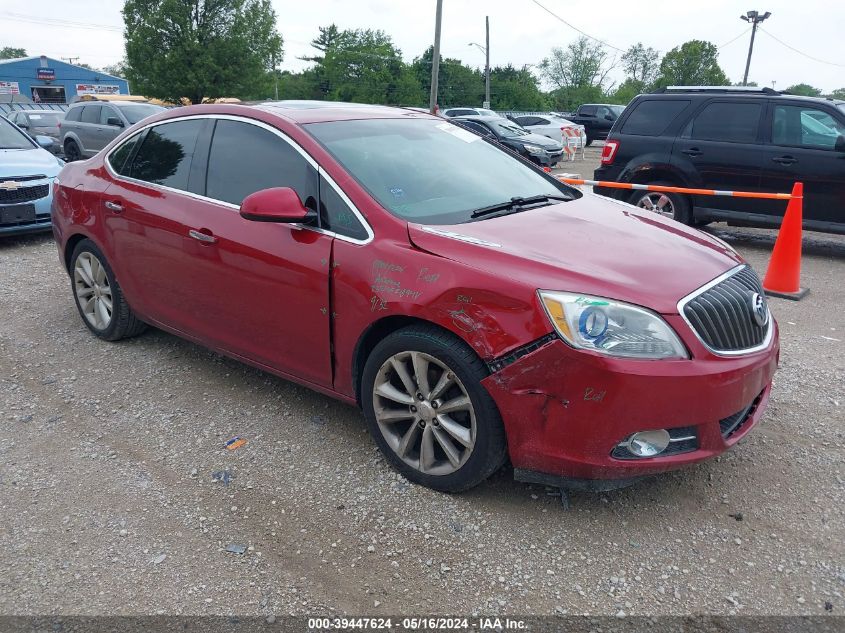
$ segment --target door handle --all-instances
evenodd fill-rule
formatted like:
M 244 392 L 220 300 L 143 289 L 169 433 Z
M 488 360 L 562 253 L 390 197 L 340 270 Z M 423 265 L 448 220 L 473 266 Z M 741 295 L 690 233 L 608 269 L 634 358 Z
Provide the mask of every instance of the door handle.
M 212 244 L 217 242 L 217 238 L 211 234 L 202 232 L 197 230 L 191 229 L 188 233 L 190 237 L 204 243 L 208 244 Z
M 688 156 L 692 157 L 696 157 L 702 155 L 703 152 L 697 148 L 690 148 L 686 150 L 682 150 L 681 154 L 682 153 Z
M 774 157 L 772 160 L 773 162 L 778 163 L 785 166 L 791 165 L 798 162 L 798 160 L 792 156 L 787 155 L 787 156 Z
M 120 213 L 123 211 L 123 207 L 121 203 L 112 201 L 107 201 L 103 204 L 106 208 L 116 213 Z

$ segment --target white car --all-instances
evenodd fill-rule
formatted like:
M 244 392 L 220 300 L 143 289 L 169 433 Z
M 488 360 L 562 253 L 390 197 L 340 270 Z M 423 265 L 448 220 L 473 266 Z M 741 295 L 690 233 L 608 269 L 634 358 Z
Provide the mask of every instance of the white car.
M 474 107 L 454 107 L 452 108 L 448 108 L 442 111 L 440 115 L 447 117 L 472 116 L 487 116 L 502 117 L 497 113 L 489 109 Z
M 583 126 L 575 124 L 568 120 L 552 114 L 545 114 L 541 115 L 523 115 L 510 117 L 522 127 L 533 133 L 542 135 L 580 150 L 586 141 L 586 134 Z

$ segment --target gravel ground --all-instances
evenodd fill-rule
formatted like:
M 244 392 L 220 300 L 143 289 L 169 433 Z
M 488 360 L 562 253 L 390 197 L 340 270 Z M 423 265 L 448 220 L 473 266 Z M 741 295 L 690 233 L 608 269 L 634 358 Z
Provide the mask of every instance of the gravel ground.
M 0 615 L 17 614 L 432 614 L 806 614 L 845 613 L 845 429 L 845 283 L 845 238 L 810 233 L 805 240 L 803 282 L 813 290 L 802 302 L 770 301 L 782 329 L 782 363 L 764 422 L 734 449 L 714 461 L 612 493 L 572 495 L 572 509 L 565 511 L 552 490 L 514 482 L 508 468 L 474 491 L 452 497 L 409 484 L 386 465 L 365 431 L 359 411 L 156 330 L 114 345 L 91 337 L 77 315 L 50 236 L 0 240 L 0 421 Z M 759 271 L 764 270 L 773 241 L 772 231 L 731 229 L 717 224 L 713 231 L 736 246 Z M 235 451 L 224 450 L 224 443 L 236 435 L 248 441 Z M 231 544 L 245 547 L 243 554 L 226 551 Z

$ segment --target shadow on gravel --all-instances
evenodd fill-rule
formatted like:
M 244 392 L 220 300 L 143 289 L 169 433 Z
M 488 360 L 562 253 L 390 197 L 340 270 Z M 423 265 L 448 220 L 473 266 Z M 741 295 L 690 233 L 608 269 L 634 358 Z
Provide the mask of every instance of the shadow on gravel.
M 53 241 L 53 235 L 51 231 L 46 231 L 42 232 L 21 235 L 5 236 L 0 235 L 0 253 L 4 250 L 24 246 L 37 246 Z
M 738 249 L 752 249 L 771 252 L 779 232 L 774 229 L 765 229 L 730 227 L 724 224 L 707 226 L 703 230 L 727 242 Z M 807 256 L 836 257 L 845 259 L 845 236 L 805 231 L 803 236 L 802 255 Z

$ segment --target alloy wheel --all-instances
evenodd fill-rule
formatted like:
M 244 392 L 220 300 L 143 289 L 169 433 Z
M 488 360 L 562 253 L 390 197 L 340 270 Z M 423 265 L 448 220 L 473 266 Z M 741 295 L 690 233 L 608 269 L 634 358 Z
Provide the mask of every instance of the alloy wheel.
M 675 211 L 674 205 L 671 200 L 666 194 L 657 192 L 650 192 L 645 195 L 638 201 L 637 206 L 646 210 L 654 212 L 671 219 L 674 219 Z
M 376 421 L 383 436 L 394 453 L 407 464 L 422 473 L 430 475 L 448 475 L 458 470 L 467 462 L 475 446 L 477 427 L 474 407 L 465 387 L 450 368 L 434 357 L 421 352 L 411 351 L 397 353 L 386 360 L 377 373 L 372 395 Z
M 89 252 L 81 252 L 76 260 L 73 273 L 74 288 L 79 305 L 84 316 L 91 326 L 98 330 L 107 330 L 112 318 L 113 308 L 113 297 L 105 267 L 96 256 Z

